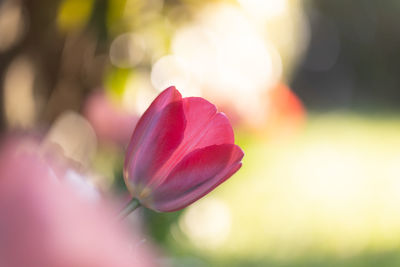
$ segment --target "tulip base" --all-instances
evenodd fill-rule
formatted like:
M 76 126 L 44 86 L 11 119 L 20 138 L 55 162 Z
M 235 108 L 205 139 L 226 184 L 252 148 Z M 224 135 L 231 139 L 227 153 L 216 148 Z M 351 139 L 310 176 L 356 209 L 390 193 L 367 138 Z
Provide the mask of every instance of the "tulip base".
M 132 212 L 140 206 L 140 201 L 135 198 L 133 198 L 120 212 L 118 216 L 119 219 L 122 220 Z

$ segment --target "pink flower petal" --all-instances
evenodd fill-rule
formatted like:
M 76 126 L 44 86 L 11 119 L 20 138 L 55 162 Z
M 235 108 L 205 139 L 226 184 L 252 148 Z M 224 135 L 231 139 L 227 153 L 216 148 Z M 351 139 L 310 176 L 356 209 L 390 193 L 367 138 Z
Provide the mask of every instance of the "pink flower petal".
M 241 167 L 241 160 L 244 154 L 242 150 L 237 145 L 231 144 L 224 144 L 222 145 L 214 145 L 195 150 L 186 156 L 173 170 L 164 182 L 155 189 L 152 194 L 153 198 L 149 199 L 149 203 L 144 203 L 144 205 L 148 205 L 156 210 L 163 212 L 175 211 L 185 207 L 197 200 L 212 190 L 231 176 Z
M 107 142 L 114 143 L 125 147 L 128 143 L 131 137 L 133 130 L 138 119 L 138 117 L 117 106 L 113 105 L 112 101 L 107 96 L 105 92 L 101 91 L 96 91 L 90 94 L 84 106 L 83 113 L 94 129 L 98 138 L 102 141 Z
M 230 123 L 227 117 L 223 113 L 217 112 L 216 106 L 201 97 L 190 97 L 183 99 L 184 110 L 187 121 L 184 137 L 182 144 L 187 143 L 185 142 L 192 144 L 189 151 L 193 151 L 195 149 L 212 145 L 227 144 L 234 144 L 234 134 Z
M 106 267 L 155 266 L 154 255 L 144 246 L 130 247 L 141 242 L 141 237 L 131 238 L 131 233 L 126 230 L 124 226 L 115 220 L 114 213 L 106 202 L 93 203 L 82 197 L 53 173 L 54 166 L 50 166 L 39 152 L 41 147 L 31 142 L 12 140 L 0 147 L 0 266 L 19 267 Z
M 127 153 L 124 170 L 127 185 L 136 183 L 140 180 L 141 183 L 148 182 L 153 175 L 165 162 L 182 141 L 186 122 L 180 93 L 174 87 L 170 87 L 160 94 L 153 102 L 149 108 L 144 114 L 140 120 L 133 134 Z
M 175 166 L 189 153 L 199 148 L 202 148 L 213 145 L 228 144 L 234 144 L 234 135 L 233 130 L 227 117 L 223 113 L 219 113 L 214 105 L 202 98 L 198 97 L 190 97 L 182 99 L 186 121 L 186 128 L 185 128 L 183 140 L 170 157 L 164 164 L 157 174 L 158 179 L 158 183 L 162 183 Z
M 145 138 L 147 133 L 151 130 L 151 127 L 160 115 L 160 112 L 169 104 L 176 101 L 180 101 L 182 99 L 181 94 L 174 88 L 176 87 L 171 86 L 165 90 L 154 100 L 150 106 L 141 117 L 136 126 L 131 138 L 127 151 L 126 158 L 130 160 L 130 156 L 136 152 L 141 143 L 143 138 Z

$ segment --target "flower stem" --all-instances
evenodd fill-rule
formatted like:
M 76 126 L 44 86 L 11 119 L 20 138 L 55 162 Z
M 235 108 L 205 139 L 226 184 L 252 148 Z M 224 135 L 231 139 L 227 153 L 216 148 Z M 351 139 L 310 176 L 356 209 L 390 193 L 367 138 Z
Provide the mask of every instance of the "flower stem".
M 119 219 L 122 220 L 132 212 L 140 206 L 140 202 L 135 198 L 133 198 L 120 212 L 118 216 Z

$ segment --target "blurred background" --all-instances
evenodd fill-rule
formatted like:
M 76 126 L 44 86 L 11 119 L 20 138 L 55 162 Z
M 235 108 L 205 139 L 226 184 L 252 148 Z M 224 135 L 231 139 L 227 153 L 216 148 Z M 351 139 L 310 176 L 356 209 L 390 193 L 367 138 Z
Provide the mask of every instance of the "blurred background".
M 237 142 L 245 152 L 242 170 L 206 197 L 180 212 L 161 214 L 142 209 L 131 216 L 143 222 L 145 234 L 157 245 L 164 256 L 160 261 L 164 266 L 400 266 L 400 26 L 400 2 L 396 0 L 379 1 L 254 0 L 55 0 L 26 1 L 20 0 L 0 0 L 0 65 L 1 111 L 0 127 L 2 134 L 24 131 L 40 136 L 45 144 L 53 143 L 83 171 L 90 173 L 90 183 L 104 191 L 126 197 L 122 176 L 124 151 L 136 122 L 157 94 L 170 85 L 174 85 L 186 96 L 202 96 L 214 103 L 229 117 L 234 126 Z

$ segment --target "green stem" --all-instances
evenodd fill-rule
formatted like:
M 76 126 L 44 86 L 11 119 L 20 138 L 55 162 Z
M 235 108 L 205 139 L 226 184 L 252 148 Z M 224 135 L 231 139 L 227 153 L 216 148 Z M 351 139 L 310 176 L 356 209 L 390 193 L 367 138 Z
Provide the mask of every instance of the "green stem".
M 119 219 L 122 220 L 132 212 L 140 206 L 140 202 L 135 198 L 133 198 L 120 212 L 118 216 Z

